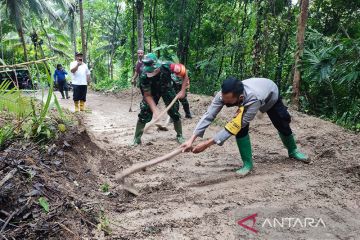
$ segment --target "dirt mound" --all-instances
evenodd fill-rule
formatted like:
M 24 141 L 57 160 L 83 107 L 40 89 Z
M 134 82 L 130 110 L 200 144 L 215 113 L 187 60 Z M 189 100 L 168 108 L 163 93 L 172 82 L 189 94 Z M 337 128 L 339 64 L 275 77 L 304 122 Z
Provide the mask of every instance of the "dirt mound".
M 99 148 L 91 140 L 86 131 L 79 132 L 75 128 L 59 139 L 44 146 L 40 146 L 31 142 L 17 141 L 13 143 L 0 153 L 0 179 L 1 183 L 0 190 L 0 228 L 1 235 L 9 239 L 73 239 L 83 237 L 92 237 L 98 235 L 97 226 L 102 224 L 101 211 L 101 205 L 93 200 L 100 194 L 98 173 L 93 171 L 92 159 L 103 155 L 104 151 Z
M 169 124 L 169 131 L 159 131 L 153 127 L 142 137 L 143 145 L 139 147 L 130 147 L 138 114 L 141 96 L 136 89 L 134 99 L 133 112 L 129 112 L 130 100 L 129 91 L 119 93 L 115 96 L 89 92 L 87 106 L 92 112 L 85 115 L 84 122 L 90 140 L 81 140 L 71 143 L 78 153 L 74 150 L 80 165 L 90 169 L 91 177 L 79 174 L 80 189 L 76 193 L 84 203 L 89 199 L 96 199 L 99 204 L 102 215 L 102 221 L 89 217 L 94 223 L 102 223 L 111 229 L 111 235 L 97 234 L 96 239 L 179 239 L 357 239 L 359 234 L 360 184 L 359 174 L 360 162 L 360 136 L 328 122 L 291 110 L 292 126 L 299 148 L 311 157 L 313 163 L 305 164 L 289 159 L 275 129 L 266 115 L 260 115 L 251 123 L 250 132 L 255 167 L 253 172 L 245 178 L 235 177 L 233 171 L 242 165 L 234 137 L 230 139 L 222 147 L 214 146 L 200 154 L 185 153 L 165 162 L 129 176 L 126 181 L 133 184 L 141 194 L 136 197 L 122 190 L 114 178 L 115 174 L 136 163 L 143 162 L 170 152 L 179 146 L 175 139 L 176 133 Z M 269 229 L 263 229 L 256 224 L 258 232 L 255 236 L 237 223 L 245 217 L 246 209 L 253 211 L 260 217 L 266 214 L 270 217 L 280 216 L 285 217 L 293 216 L 306 217 L 314 216 L 323 217 L 327 227 L 325 233 L 318 238 L 311 234 L 304 228 L 275 229 L 276 237 L 269 237 Z M 185 138 L 189 137 L 201 115 L 205 112 L 212 99 L 211 97 L 190 94 L 189 98 L 193 119 L 182 119 Z M 205 138 L 212 137 L 234 114 L 235 109 L 225 108 L 206 132 Z M 107 183 L 107 194 L 101 193 L 98 188 Z M 72 102 L 62 101 L 63 106 L 72 108 Z M 102 148 L 91 153 L 97 146 Z M 75 238 L 69 234 L 67 239 Z M 165 108 L 161 102 L 160 107 Z
M 287 216 L 292 214 L 294 208 L 309 210 L 310 208 L 319 209 L 319 216 L 331 216 L 325 220 L 331 225 L 325 239 L 337 239 L 340 235 L 350 237 L 360 233 L 360 229 L 355 222 L 346 216 L 358 214 L 360 185 L 359 173 L 360 145 L 359 136 L 329 122 L 294 111 L 290 109 L 292 117 L 292 127 L 296 135 L 299 148 L 312 158 L 312 162 L 309 166 L 290 159 L 267 115 L 260 115 L 252 122 L 250 130 L 255 168 L 251 175 L 241 179 L 234 175 L 233 171 L 241 166 L 240 157 L 234 139 L 230 139 L 221 147 L 215 146 L 200 154 L 183 154 L 170 161 L 165 162 L 129 177 L 127 181 L 133 183 L 142 194 L 137 197 L 128 197 L 121 191 L 115 200 L 121 207 L 120 213 L 110 205 L 107 209 L 111 220 L 121 227 L 115 228 L 109 239 L 203 239 L 262 239 L 268 235 L 261 233 L 254 237 L 236 223 L 244 208 L 255 208 L 278 209 L 271 214 Z M 153 127 L 143 138 L 143 146 L 135 148 L 129 147 L 137 114 L 128 113 L 119 109 L 115 114 L 122 117 L 122 123 L 112 125 L 117 134 L 106 135 L 107 143 L 102 146 L 106 149 L 111 149 L 120 157 L 113 161 L 105 158 L 101 160 L 101 170 L 110 177 L 113 189 L 118 187 L 111 177 L 132 164 L 149 160 L 167 153 L 178 147 L 172 126 L 168 132 L 158 131 Z M 211 97 L 190 94 L 189 98 L 194 119 L 183 119 L 185 137 L 190 136 L 198 120 L 206 110 L 212 99 Z M 206 138 L 210 137 L 223 127 L 234 113 L 234 109 L 225 108 L 206 132 Z M 296 229 L 290 229 L 280 237 L 267 239 L 299 239 L 312 237 Z M 128 93 L 117 95 L 118 104 L 124 106 L 128 99 Z M 106 137 L 100 132 L 94 132 L 98 140 Z M 123 134 L 121 127 L 126 122 L 127 134 Z M 299 210 L 298 215 L 308 216 Z M 332 221 L 341 217 L 341 222 Z M 135 107 L 140 100 L 138 95 Z

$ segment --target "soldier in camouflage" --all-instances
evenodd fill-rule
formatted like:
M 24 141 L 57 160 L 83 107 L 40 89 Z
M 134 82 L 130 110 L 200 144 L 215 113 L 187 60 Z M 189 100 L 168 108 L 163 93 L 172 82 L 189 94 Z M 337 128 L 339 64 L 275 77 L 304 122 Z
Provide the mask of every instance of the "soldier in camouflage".
M 167 107 L 177 95 L 179 99 L 183 99 L 185 97 L 186 89 L 186 85 L 189 81 L 187 76 L 185 67 L 181 64 L 165 63 L 160 63 L 154 53 L 148 53 L 143 60 L 144 67 L 139 79 L 140 83 L 140 87 L 143 92 L 143 98 L 140 104 L 140 110 L 136 127 L 133 145 L 137 145 L 141 144 L 141 139 L 146 123 L 150 122 L 153 117 L 156 119 L 160 112 L 157 105 L 161 97 Z M 184 139 L 182 133 L 182 127 L 179 110 L 179 105 L 178 101 L 169 109 L 168 113 L 173 121 L 175 130 L 177 134 L 176 138 L 179 143 L 183 143 Z M 184 79 L 180 91 L 176 93 L 173 86 L 173 82 L 171 76 L 172 73 L 176 74 Z

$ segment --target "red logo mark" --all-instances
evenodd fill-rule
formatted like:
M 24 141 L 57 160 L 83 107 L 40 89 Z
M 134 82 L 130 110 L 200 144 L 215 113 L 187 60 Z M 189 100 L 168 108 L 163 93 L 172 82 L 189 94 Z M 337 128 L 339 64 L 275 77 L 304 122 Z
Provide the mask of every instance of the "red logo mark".
M 253 228 L 256 222 L 257 213 L 254 214 L 240 220 L 237 222 L 238 224 L 239 225 L 246 229 L 255 233 L 259 232 L 257 230 Z M 247 225 L 246 225 L 243 223 L 249 220 L 252 220 L 252 225 L 251 227 Z

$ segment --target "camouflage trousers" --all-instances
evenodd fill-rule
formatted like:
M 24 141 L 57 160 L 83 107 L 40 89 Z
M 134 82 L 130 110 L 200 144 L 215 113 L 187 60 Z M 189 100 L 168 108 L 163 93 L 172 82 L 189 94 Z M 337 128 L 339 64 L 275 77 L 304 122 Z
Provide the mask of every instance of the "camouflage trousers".
M 167 89 L 167 90 L 162 92 L 152 93 L 152 96 L 156 105 L 157 105 L 160 99 L 161 97 L 167 107 L 175 97 L 176 95 L 176 91 L 172 88 Z M 140 104 L 140 112 L 138 116 L 140 122 L 145 123 L 147 123 L 151 121 L 153 113 L 152 112 L 147 102 L 143 99 Z M 179 121 L 181 116 L 179 112 L 179 103 L 177 100 L 176 103 L 169 109 L 168 114 L 172 119 L 175 122 Z

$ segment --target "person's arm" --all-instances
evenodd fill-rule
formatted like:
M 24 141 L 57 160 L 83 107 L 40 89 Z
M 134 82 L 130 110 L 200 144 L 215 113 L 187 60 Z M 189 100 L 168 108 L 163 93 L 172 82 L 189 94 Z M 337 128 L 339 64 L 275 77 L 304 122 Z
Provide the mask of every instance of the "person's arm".
M 91 80 L 90 73 L 90 71 L 86 65 L 87 70 L 86 71 L 86 79 L 88 84 L 90 84 Z
M 261 105 L 260 101 L 256 101 L 251 104 L 252 105 L 245 106 L 243 112 L 237 113 L 242 115 L 241 116 L 237 115 L 232 121 L 236 121 L 236 118 L 239 118 L 240 122 L 239 123 L 241 124 L 237 124 L 239 127 L 239 129 L 231 129 L 231 122 L 227 124 L 224 128 L 217 133 L 215 135 L 213 138 L 215 143 L 220 146 L 224 144 L 225 141 L 233 135 L 236 135 L 240 130 L 248 125 L 255 117 Z
M 221 92 L 219 92 L 215 97 L 212 102 L 207 111 L 202 117 L 196 126 L 194 130 L 193 134 L 185 143 L 180 146 L 183 147 L 183 151 L 188 151 L 190 150 L 193 143 L 196 139 L 196 138 L 200 137 L 202 138 L 207 128 L 216 117 L 223 107 L 224 105 L 221 98 Z
M 136 80 L 139 75 L 136 70 L 134 73 L 134 75 L 131 82 L 133 85 L 134 87 L 136 84 Z
M 156 119 L 159 114 L 159 109 L 158 109 L 156 104 L 151 94 L 151 92 L 144 92 L 144 98 L 146 102 L 149 106 L 153 114 L 153 119 Z
M 177 94 L 179 99 L 183 99 L 185 97 L 186 93 L 186 89 L 189 84 L 190 80 L 188 76 L 187 71 L 183 79 L 182 84 L 181 90 L 180 90 L 178 94 Z
M 81 62 L 77 62 L 75 66 L 75 64 L 72 64 L 71 68 L 71 72 L 74 73 L 78 70 L 78 68 L 82 63 Z
M 149 106 L 153 114 L 153 119 L 157 118 L 159 111 L 154 100 L 152 96 L 151 89 L 151 84 L 149 80 L 146 76 L 146 74 L 141 74 L 139 78 L 140 84 L 140 86 L 144 93 L 144 99 L 145 101 Z
M 206 113 L 204 114 L 196 126 L 193 132 L 193 134 L 199 137 L 203 137 L 204 133 L 207 128 L 213 121 L 221 110 L 223 108 L 224 104 L 221 97 L 221 92 L 219 92 L 214 98 L 212 102 L 208 108 Z
M 245 127 L 253 120 L 261 105 L 260 101 L 256 101 L 247 106 L 245 111 L 245 107 L 241 106 L 237 112 L 237 116 L 231 121 L 220 131 L 212 138 L 203 142 L 199 144 L 194 148 L 192 150 L 193 153 L 198 153 L 202 152 L 211 146 L 215 144 L 221 146 L 229 137 L 233 135 L 237 135 L 241 130 L 241 129 Z

